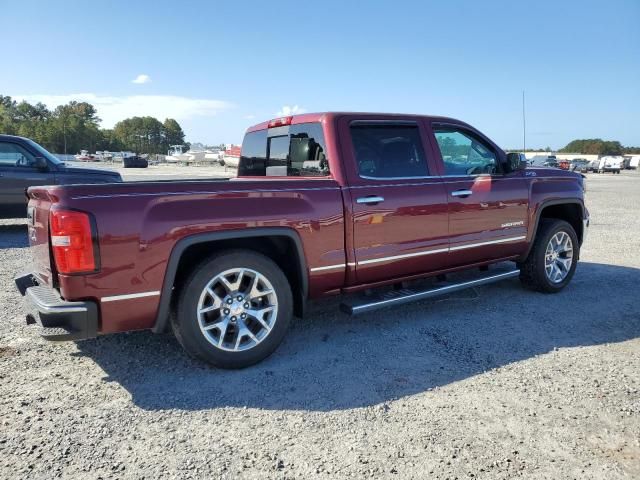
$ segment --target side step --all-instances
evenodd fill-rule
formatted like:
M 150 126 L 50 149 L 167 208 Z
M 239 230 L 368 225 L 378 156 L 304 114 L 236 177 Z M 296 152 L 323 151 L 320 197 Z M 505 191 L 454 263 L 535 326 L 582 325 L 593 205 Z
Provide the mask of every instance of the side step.
M 379 309 L 434 297 L 477 286 L 493 283 L 510 278 L 514 278 L 519 276 L 520 271 L 518 269 L 499 273 L 493 272 L 471 280 L 461 281 L 457 283 L 441 284 L 422 290 L 405 289 L 388 291 L 377 297 L 371 298 L 357 299 L 351 302 L 343 302 L 340 306 L 341 311 L 350 315 L 356 315 Z

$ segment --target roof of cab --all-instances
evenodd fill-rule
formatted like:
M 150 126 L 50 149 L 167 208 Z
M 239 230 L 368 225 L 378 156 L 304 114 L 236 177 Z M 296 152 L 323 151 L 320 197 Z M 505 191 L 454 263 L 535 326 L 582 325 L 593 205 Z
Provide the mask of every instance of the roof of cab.
M 465 123 L 453 118 L 440 116 L 413 114 L 407 114 L 383 112 L 329 112 L 307 113 L 295 115 L 291 115 L 292 119 L 291 124 L 296 124 L 318 122 L 323 122 L 326 118 L 347 115 L 353 115 L 391 117 L 405 117 L 425 118 L 444 122 L 451 121 L 458 123 Z M 271 119 L 249 127 L 246 131 L 246 133 L 267 129 L 270 121 L 274 119 Z M 290 116 L 283 116 L 278 118 L 287 118 Z
M 0 140 L 13 140 L 28 141 L 29 139 L 25 137 L 13 135 L 4 134 L 0 134 Z

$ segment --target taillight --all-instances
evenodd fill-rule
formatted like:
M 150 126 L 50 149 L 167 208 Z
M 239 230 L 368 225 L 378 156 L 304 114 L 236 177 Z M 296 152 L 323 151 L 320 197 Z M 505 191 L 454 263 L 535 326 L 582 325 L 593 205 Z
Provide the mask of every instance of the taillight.
M 268 128 L 271 128 L 283 126 L 287 126 L 291 125 L 293 117 L 294 116 L 288 116 L 286 117 L 282 117 L 271 120 L 268 124 Z
M 65 210 L 50 210 L 50 226 L 51 244 L 56 267 L 59 273 L 65 274 L 88 273 L 97 271 L 97 250 L 94 244 L 94 232 L 92 226 L 92 220 L 89 214 L 84 212 Z

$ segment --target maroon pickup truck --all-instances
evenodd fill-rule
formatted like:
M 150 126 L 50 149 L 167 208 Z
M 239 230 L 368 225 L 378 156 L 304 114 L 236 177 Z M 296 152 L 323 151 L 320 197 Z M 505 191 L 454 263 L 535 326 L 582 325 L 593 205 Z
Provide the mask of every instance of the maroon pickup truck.
M 358 113 L 322 113 L 280 118 L 248 128 L 244 138 L 237 178 L 231 179 L 37 187 L 29 188 L 28 231 L 34 262 L 30 269 L 16 277 L 16 286 L 27 299 L 27 322 L 40 324 L 43 337 L 53 340 L 81 340 L 103 334 L 145 329 L 158 333 L 171 328 L 187 352 L 215 365 L 230 368 L 244 367 L 266 358 L 281 342 L 293 315 L 302 316 L 307 300 L 365 290 L 368 295 L 349 295 L 341 307 L 348 313 L 355 314 L 517 276 L 530 288 L 551 293 L 561 291 L 573 277 L 588 223 L 588 213 L 584 205 L 584 179 L 580 174 L 549 168 L 527 168 L 520 154 L 507 154 L 471 125 L 446 117 Z M 447 274 L 463 269 L 476 274 L 471 279 L 447 283 Z M 440 281 L 416 289 L 414 280 L 433 276 Z M 506 271 L 487 266 L 512 260 L 516 266 Z

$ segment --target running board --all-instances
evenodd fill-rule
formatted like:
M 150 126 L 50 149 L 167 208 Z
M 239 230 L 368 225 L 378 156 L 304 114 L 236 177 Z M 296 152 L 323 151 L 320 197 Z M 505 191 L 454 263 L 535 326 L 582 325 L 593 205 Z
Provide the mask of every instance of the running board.
M 350 315 L 356 315 L 387 307 L 435 297 L 465 289 L 473 287 L 497 282 L 503 280 L 519 276 L 520 270 L 514 270 L 497 274 L 487 275 L 471 280 L 454 283 L 442 286 L 438 286 L 423 290 L 402 289 L 387 292 L 379 296 L 374 300 L 370 298 L 360 299 L 356 299 L 351 303 L 345 302 L 340 305 L 341 311 Z

